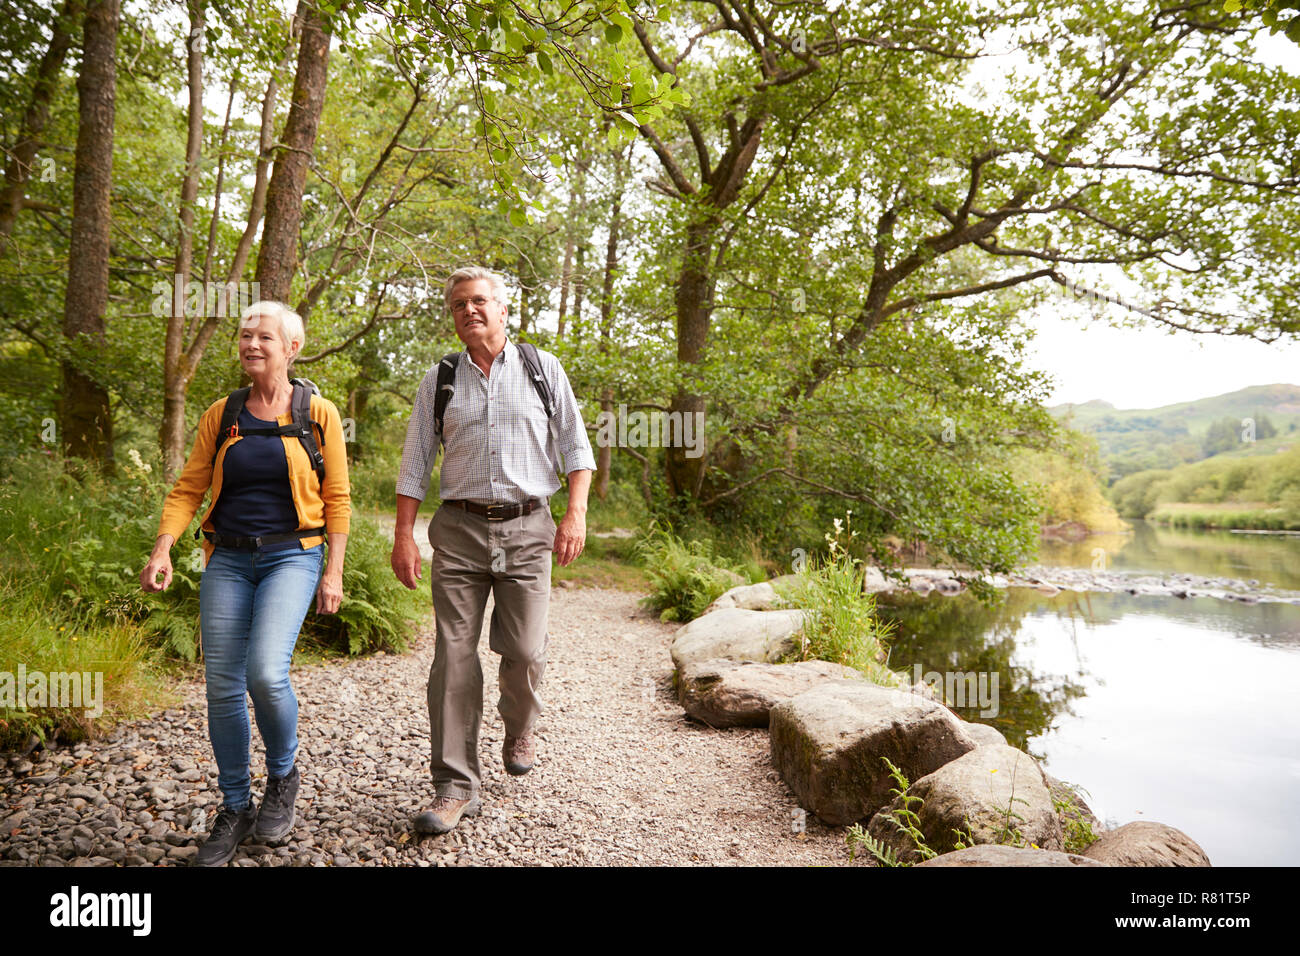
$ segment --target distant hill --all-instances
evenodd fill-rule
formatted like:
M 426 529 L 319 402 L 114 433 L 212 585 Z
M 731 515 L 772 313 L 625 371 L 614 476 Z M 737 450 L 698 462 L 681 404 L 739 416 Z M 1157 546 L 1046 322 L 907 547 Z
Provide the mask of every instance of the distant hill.
M 1128 474 L 1154 468 L 1172 468 L 1183 463 L 1203 460 L 1210 451 L 1236 456 L 1273 454 L 1300 440 L 1300 385 L 1277 384 L 1252 387 L 1225 394 L 1151 409 L 1118 409 L 1103 400 L 1053 406 L 1049 410 L 1056 418 L 1097 439 L 1102 459 L 1110 468 L 1112 482 Z M 1243 419 L 1253 420 L 1258 434 L 1255 442 L 1241 441 Z M 1231 446 L 1215 445 L 1209 432 L 1217 422 L 1218 434 L 1231 436 Z M 1268 438 L 1266 422 L 1277 432 Z

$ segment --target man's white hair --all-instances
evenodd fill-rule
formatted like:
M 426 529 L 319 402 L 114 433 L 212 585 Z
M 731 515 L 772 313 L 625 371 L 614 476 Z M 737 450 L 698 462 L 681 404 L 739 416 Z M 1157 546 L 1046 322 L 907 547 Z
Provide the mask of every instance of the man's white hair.
M 253 303 L 242 311 L 239 329 L 259 326 L 262 320 L 268 319 L 273 320 L 278 326 L 279 333 L 287 351 L 291 349 L 293 342 L 297 342 L 299 354 L 305 343 L 305 329 L 302 317 L 282 303 L 269 300 L 262 300 Z
M 444 303 L 450 309 L 452 292 L 455 286 L 463 282 L 477 280 L 487 280 L 491 284 L 493 298 L 502 306 L 508 306 L 507 293 L 504 281 L 501 275 L 488 269 L 477 266 L 466 266 L 458 269 L 449 276 L 444 288 Z

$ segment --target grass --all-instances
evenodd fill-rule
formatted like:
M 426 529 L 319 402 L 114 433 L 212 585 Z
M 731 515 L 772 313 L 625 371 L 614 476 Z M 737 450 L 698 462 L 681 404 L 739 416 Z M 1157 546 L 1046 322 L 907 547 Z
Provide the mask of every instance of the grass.
M 565 568 L 555 563 L 552 568 L 552 586 L 562 581 L 576 587 L 604 588 L 635 592 L 645 592 L 652 588 L 651 578 L 646 569 L 636 563 L 636 540 L 632 538 L 596 537 L 589 530 L 583 552 L 578 559 Z
M 66 742 L 81 740 L 110 728 L 119 721 L 141 717 L 173 705 L 177 700 L 155 651 L 148 646 L 139 628 L 126 624 L 91 626 L 45 612 L 38 598 L 30 592 L 22 592 L 8 579 L 0 584 L 0 672 L 16 676 L 21 664 L 28 674 L 89 673 L 102 675 L 102 714 L 94 718 L 87 716 L 85 707 L 0 708 L 0 752 L 21 749 L 33 733 L 44 742 L 56 739 Z
M 1099 839 L 1100 835 L 1094 832 L 1091 824 L 1083 814 L 1076 791 L 1081 791 L 1086 794 L 1081 788 L 1070 784 L 1064 784 L 1065 789 L 1069 792 L 1070 796 L 1060 799 L 1053 797 L 1052 802 L 1062 826 L 1064 848 L 1065 852 L 1080 854 Z
M 1243 503 L 1235 504 L 1208 504 L 1185 502 L 1172 502 L 1159 505 L 1147 518 L 1151 523 L 1193 529 L 1300 530 L 1300 522 L 1292 510 L 1260 504 Z
M 826 534 L 830 554 L 824 559 L 810 561 L 798 580 L 788 591 L 788 601 L 807 611 L 804 627 L 795 635 L 796 647 L 787 660 L 825 660 L 853 668 L 877 684 L 899 686 L 907 681 L 886 666 L 888 657 L 887 644 L 894 626 L 878 617 L 874 595 L 864 592 L 865 565 L 850 555 L 848 548 L 853 536 L 850 524 L 842 525 L 837 518 L 834 535 Z

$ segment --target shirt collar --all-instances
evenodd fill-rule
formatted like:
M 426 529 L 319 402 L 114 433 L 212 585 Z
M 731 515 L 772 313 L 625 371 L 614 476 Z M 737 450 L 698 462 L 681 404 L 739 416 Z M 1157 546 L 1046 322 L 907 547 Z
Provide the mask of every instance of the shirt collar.
M 507 337 L 505 346 L 502 351 L 494 360 L 494 365 L 498 360 L 505 364 L 510 364 L 514 362 L 518 349 L 512 341 Z M 462 350 L 458 363 L 468 361 L 472 363 L 472 359 L 470 358 L 468 348 Z

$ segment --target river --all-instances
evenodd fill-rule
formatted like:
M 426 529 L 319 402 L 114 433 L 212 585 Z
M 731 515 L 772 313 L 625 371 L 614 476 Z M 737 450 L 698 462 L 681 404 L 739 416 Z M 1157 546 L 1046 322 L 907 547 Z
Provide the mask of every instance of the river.
M 1110 827 L 1136 820 L 1152 820 L 1182 829 L 1206 851 L 1214 865 L 1295 865 L 1300 862 L 1300 835 L 1289 817 L 1300 801 L 1300 724 L 1295 715 L 1295 688 L 1300 685 L 1300 606 L 1282 602 L 1249 604 L 1204 597 L 1064 591 L 1052 597 L 1029 588 L 1009 588 L 1000 606 L 982 606 L 969 595 L 881 595 L 881 615 L 896 623 L 889 664 L 910 674 L 982 672 L 998 683 L 996 714 L 980 715 L 980 704 L 958 709 L 962 716 L 998 727 L 1013 745 L 1030 751 L 1055 777 L 1083 786 L 1095 813 Z M 1141 576 L 1186 574 L 1235 579 L 1239 590 L 1300 591 L 1300 538 L 1155 528 L 1136 521 L 1133 535 L 1096 536 L 1077 543 L 1043 542 L 1038 561 L 1043 568 L 1081 568 Z

